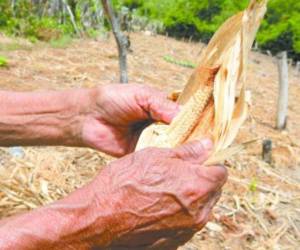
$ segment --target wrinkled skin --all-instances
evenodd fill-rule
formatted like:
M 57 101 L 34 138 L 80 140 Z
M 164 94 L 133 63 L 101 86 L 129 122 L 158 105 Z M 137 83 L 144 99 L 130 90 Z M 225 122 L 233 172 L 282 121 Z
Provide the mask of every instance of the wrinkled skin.
M 172 250 L 183 244 L 191 238 L 193 234 L 202 228 L 208 220 L 212 209 L 220 196 L 221 189 L 227 178 L 225 167 L 217 166 L 205 167 L 201 165 L 207 158 L 210 146 L 207 141 L 189 143 L 176 149 L 164 149 L 150 148 L 130 154 L 112 163 L 101 171 L 91 183 L 82 188 L 77 190 L 67 197 L 57 202 L 17 217 L 0 222 L 0 249 L 34 250 L 38 249 L 69 250 L 105 249 L 122 250 L 152 250 L 157 249 Z
M 110 202 L 119 204 L 113 224 L 117 226 L 110 232 L 113 236 L 109 241 L 109 246 L 113 249 L 175 249 L 187 241 L 206 224 L 212 209 L 220 196 L 222 187 L 227 177 L 226 168 L 219 166 L 205 167 L 201 164 L 206 160 L 211 146 L 208 141 L 191 143 L 176 149 L 164 149 L 150 148 L 126 156 L 119 160 L 114 162 L 101 172 L 92 184 L 94 186 L 107 186 L 106 193 L 113 193 Z M 93 228 L 97 228 L 96 224 Z
M 203 227 L 207 221 L 212 208 L 219 198 L 221 189 L 227 178 L 226 170 L 219 166 L 204 167 L 203 162 L 207 159 L 212 146 L 210 141 L 205 140 L 200 142 L 195 142 L 173 149 L 150 148 L 127 155 L 113 162 L 103 169 L 93 181 L 61 200 L 49 205 L 18 216 L 0 221 L 0 250 L 71 249 L 81 250 L 90 249 L 134 249 L 175 249 L 192 237 L 194 233 Z M 137 85 L 110 85 L 91 89 L 84 89 L 61 92 L 25 93 L 0 93 L 2 104 L 0 108 L 2 118 L 0 129 L 0 142 L 7 146 L 14 145 L 49 145 L 89 146 L 117 156 L 133 151 L 141 128 L 150 121 L 162 121 L 168 124 L 178 111 L 178 105 L 166 100 L 164 95 L 154 89 Z
M 94 105 L 92 105 L 91 112 L 86 117 L 82 126 L 82 140 L 86 145 L 115 156 L 122 156 L 134 150 L 138 137 L 145 126 L 154 121 L 160 121 L 166 123 L 170 123 L 179 110 L 178 105 L 166 99 L 166 95 L 157 89 L 141 85 L 133 84 L 112 84 L 99 87 L 94 90 Z

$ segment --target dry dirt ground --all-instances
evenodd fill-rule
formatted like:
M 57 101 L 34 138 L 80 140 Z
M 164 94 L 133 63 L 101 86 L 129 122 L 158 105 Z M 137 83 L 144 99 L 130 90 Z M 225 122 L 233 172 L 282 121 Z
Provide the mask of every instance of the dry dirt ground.
M 260 138 L 260 140 L 238 155 L 230 159 L 227 164 L 230 175 L 228 182 L 225 186 L 222 198 L 214 210 L 214 214 L 206 227 L 181 249 L 300 249 L 300 243 L 300 115 L 300 76 L 291 65 L 289 71 L 290 82 L 288 123 L 287 130 L 281 132 L 274 129 L 278 86 L 277 59 L 254 52 L 250 56 L 247 86 L 252 93 L 252 104 L 249 118 L 238 135 L 237 142 Z M 63 49 L 53 48 L 47 44 L 32 45 L 26 42 L 0 36 L 0 55 L 7 57 L 9 62 L 8 68 L 0 68 L 0 88 L 8 90 L 31 91 L 50 89 L 63 89 L 76 87 L 91 87 L 99 84 L 118 83 L 118 64 L 116 47 L 112 37 L 94 40 L 76 40 Z M 24 155 L 17 157 L 10 154 L 8 149 L 0 148 L 0 218 L 49 203 L 66 195 L 73 190 L 81 186 L 95 176 L 100 168 L 112 159 L 102 154 L 89 149 L 80 149 L 56 147 L 24 148 Z M 131 34 L 131 42 L 133 51 L 129 56 L 129 77 L 131 82 L 153 85 L 166 91 L 182 88 L 193 70 L 164 61 L 163 57 L 167 55 L 182 60 L 197 62 L 197 57 L 204 46 L 198 43 L 184 42 L 161 36 L 150 36 L 143 34 Z M 273 162 L 270 166 L 261 160 L 261 141 L 264 137 L 273 140 Z

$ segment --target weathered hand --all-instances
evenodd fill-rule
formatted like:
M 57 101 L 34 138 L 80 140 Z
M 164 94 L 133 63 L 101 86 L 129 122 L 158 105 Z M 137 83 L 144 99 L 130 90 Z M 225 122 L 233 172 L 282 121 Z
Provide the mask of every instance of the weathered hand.
M 142 128 L 148 123 L 155 121 L 160 121 L 169 123 L 178 111 L 178 105 L 168 100 L 165 94 L 153 88 L 135 84 L 122 85 L 124 84 L 111 84 L 95 89 L 94 99 L 95 101 L 91 111 L 84 121 L 82 128 L 82 140 L 87 145 L 115 156 L 121 156 L 133 151 Z
M 207 142 L 196 142 L 174 149 L 163 149 L 151 148 L 130 154 L 112 163 L 101 171 L 93 181 L 61 200 L 49 205 L 15 217 L 0 222 L 0 249 L 6 250 L 15 249 L 58 249 L 105 249 L 122 250 L 155 249 L 172 250 L 189 240 L 195 232 L 201 229 L 207 221 L 212 208 L 219 198 L 222 187 L 226 180 L 227 174 L 225 168 L 219 166 L 211 167 L 205 167 L 201 164 L 206 160 L 210 146 Z
M 212 209 L 220 196 L 221 189 L 227 178 L 226 168 L 220 166 L 208 167 L 202 166 L 211 147 L 207 141 L 187 144 L 176 149 L 165 149 L 149 148 L 126 156 L 112 163 L 102 171 L 92 184 L 96 193 L 95 197 L 99 197 L 99 204 L 109 204 L 114 208 L 112 212 L 113 216 L 109 222 L 109 234 L 103 234 L 104 239 L 109 239 L 111 249 L 173 249 L 189 240 L 192 236 L 206 224 Z M 101 186 L 105 186 L 105 192 L 101 191 L 101 194 L 97 195 L 97 189 Z M 98 242 L 96 236 L 93 240 L 95 245 L 101 245 L 103 238 Z M 97 230 L 97 218 L 91 228 Z M 103 193 L 107 194 L 108 200 L 103 200 Z M 94 216 L 97 217 L 97 211 L 94 209 Z M 97 231 L 89 233 L 97 235 Z

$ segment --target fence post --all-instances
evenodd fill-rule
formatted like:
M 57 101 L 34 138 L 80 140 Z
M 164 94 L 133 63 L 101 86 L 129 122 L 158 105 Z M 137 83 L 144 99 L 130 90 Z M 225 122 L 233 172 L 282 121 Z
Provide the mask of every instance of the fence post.
M 288 101 L 288 70 L 287 57 L 287 53 L 288 52 L 284 51 L 278 54 L 278 60 L 279 80 L 279 94 L 278 99 L 277 116 L 277 120 L 276 127 L 281 130 L 286 128 L 287 121 Z
M 266 163 L 271 164 L 272 162 L 272 141 L 268 139 L 263 141 L 262 150 L 262 158 Z
M 299 76 L 300 74 L 300 61 L 297 61 L 296 66 L 296 76 Z

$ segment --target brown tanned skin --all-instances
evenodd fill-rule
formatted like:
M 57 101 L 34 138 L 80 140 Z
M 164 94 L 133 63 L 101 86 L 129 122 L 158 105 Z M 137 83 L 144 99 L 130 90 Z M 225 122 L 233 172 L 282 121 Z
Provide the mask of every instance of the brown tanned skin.
M 78 89 L 63 91 L 31 92 L 32 93 L 0 91 L 0 146 L 27 145 L 59 145 L 70 146 L 91 147 L 114 156 L 121 156 L 133 151 L 138 137 L 144 124 L 155 121 L 160 121 L 169 123 L 179 110 L 178 106 L 172 102 L 165 99 L 167 95 L 153 88 L 135 84 L 112 84 L 90 89 Z
M 0 249 L 32 250 L 36 249 L 175 249 L 191 238 L 193 234 L 204 226 L 208 219 L 212 208 L 219 198 L 222 187 L 228 177 L 225 168 L 218 166 L 209 168 L 202 166 L 212 147 L 211 141 L 206 140 L 187 144 L 175 149 L 164 149 L 150 148 L 124 156 L 105 167 L 92 182 L 74 192 L 67 197 L 50 205 L 13 217 L 0 221 Z M 169 123 L 178 111 L 177 105 L 165 99 L 165 95 L 154 89 L 136 85 L 109 85 L 89 90 L 85 89 L 60 92 L 26 93 L 0 92 L 0 135 L 0 144 L 4 146 L 15 145 L 56 145 L 92 147 L 114 155 L 123 155 L 133 150 L 140 131 L 135 129 L 152 120 Z

